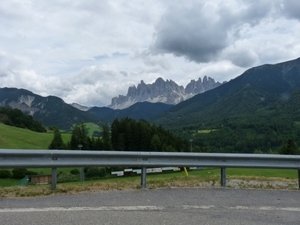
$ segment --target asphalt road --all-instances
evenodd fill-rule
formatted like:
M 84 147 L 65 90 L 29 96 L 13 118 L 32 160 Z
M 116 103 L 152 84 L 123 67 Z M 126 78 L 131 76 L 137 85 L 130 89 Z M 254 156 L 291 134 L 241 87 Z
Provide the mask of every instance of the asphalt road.
M 110 224 L 134 225 L 147 224 L 159 225 L 157 224 L 186 224 L 190 225 L 197 224 L 204 224 L 215 225 L 213 224 L 232 225 L 236 224 L 249 225 L 269 224 L 276 225 L 300 225 L 300 191 L 253 190 L 215 189 L 183 189 L 175 188 L 173 189 L 147 190 L 119 191 L 114 191 L 73 195 L 59 195 L 46 197 L 22 199 L 0 199 L 0 224 L 7 224 L 11 225 L 24 224 L 52 225 L 55 224 L 63 225 Z

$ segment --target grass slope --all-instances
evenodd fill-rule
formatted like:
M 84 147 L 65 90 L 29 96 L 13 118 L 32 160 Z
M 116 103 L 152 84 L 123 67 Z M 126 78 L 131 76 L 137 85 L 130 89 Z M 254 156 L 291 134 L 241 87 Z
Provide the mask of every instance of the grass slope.
M 35 132 L 25 129 L 9 126 L 0 123 L 0 149 L 47 149 L 53 138 L 53 134 L 51 133 L 43 133 Z M 63 141 L 66 143 L 70 140 L 70 134 L 62 134 Z

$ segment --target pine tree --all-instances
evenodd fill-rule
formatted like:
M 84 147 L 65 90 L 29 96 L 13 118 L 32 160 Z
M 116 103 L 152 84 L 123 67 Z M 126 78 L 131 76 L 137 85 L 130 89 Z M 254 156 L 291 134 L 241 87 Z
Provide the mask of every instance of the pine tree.
M 84 123 L 79 124 L 81 125 L 75 125 L 72 130 L 72 133 L 70 143 L 70 148 L 74 150 L 77 150 L 78 148 L 85 149 L 85 150 L 89 149 L 89 145 L 90 139 L 87 134 L 87 131 Z M 82 147 L 79 147 L 79 145 L 82 145 Z
M 65 149 L 66 147 L 62 139 L 61 134 L 58 129 L 54 129 L 54 135 L 53 139 L 48 147 L 48 149 Z
M 103 146 L 102 146 L 104 150 L 111 150 L 112 148 L 112 146 L 111 141 L 109 128 L 107 124 L 103 124 L 102 127 L 102 138 Z
M 284 143 L 279 150 L 279 154 L 294 155 L 299 155 L 300 153 L 299 149 L 296 143 L 291 139 L 290 139 L 286 142 L 288 143 Z

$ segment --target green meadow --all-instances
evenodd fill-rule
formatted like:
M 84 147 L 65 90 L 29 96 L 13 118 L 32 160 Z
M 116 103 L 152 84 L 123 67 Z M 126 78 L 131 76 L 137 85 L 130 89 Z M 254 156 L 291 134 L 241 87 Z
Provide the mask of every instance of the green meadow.
M 20 128 L 5 125 L 5 124 L 0 123 L 0 149 L 47 149 L 53 138 L 53 134 L 51 133 L 43 133 L 35 132 L 28 130 Z M 67 143 L 70 139 L 71 135 L 69 134 L 62 134 L 62 138 L 65 143 Z

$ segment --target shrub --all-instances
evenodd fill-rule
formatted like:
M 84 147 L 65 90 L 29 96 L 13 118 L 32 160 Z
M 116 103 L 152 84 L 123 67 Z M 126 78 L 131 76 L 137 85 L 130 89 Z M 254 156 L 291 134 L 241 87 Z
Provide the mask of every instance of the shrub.
M 77 169 L 72 169 L 70 172 L 70 174 L 76 175 L 80 174 L 79 170 Z
M 38 172 L 27 170 L 25 174 L 28 175 L 38 175 Z
M 95 177 L 94 178 L 100 177 L 104 177 L 106 174 L 106 169 L 103 167 L 100 168 L 96 167 L 89 167 L 86 171 L 86 172 L 85 176 L 89 178 Z
M 57 183 L 72 182 L 80 181 L 79 180 L 79 176 L 77 175 L 70 174 L 64 173 L 60 173 L 57 178 Z
M 16 179 L 21 179 L 25 177 L 26 175 L 27 169 L 23 168 L 16 168 L 12 170 L 12 177 Z
M 9 170 L 0 170 L 0 178 L 8 178 L 12 175 L 11 174 Z
M 25 168 L 16 168 L 12 170 L 12 178 L 18 179 L 22 179 L 23 178 L 27 175 L 36 175 L 39 173 L 32 171 L 28 170 Z

